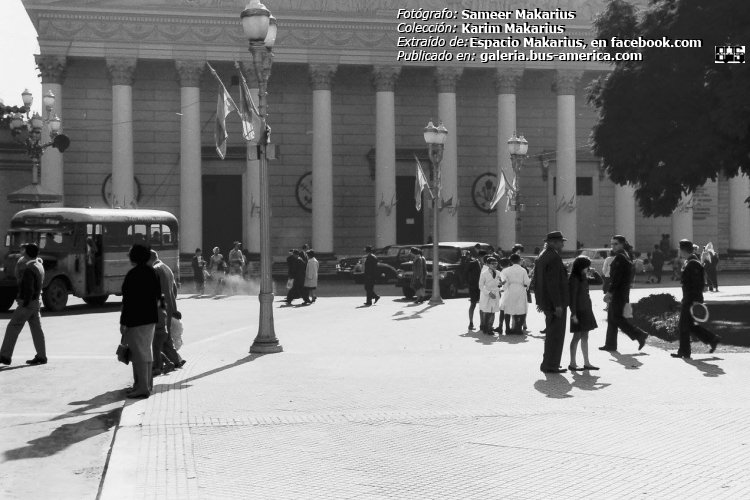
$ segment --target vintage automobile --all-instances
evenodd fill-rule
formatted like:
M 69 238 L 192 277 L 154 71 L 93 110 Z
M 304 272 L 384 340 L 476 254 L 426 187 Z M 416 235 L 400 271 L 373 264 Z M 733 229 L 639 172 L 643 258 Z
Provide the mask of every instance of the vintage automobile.
M 466 280 L 466 266 L 468 262 L 466 256 L 474 251 L 475 245 L 479 244 L 481 250 L 489 251 L 491 245 L 479 242 L 439 242 L 438 255 L 440 293 L 443 298 L 455 298 L 459 292 L 468 291 L 468 284 Z M 401 288 L 406 299 L 415 297 L 415 290 L 411 289 L 412 264 L 411 260 L 401 264 L 401 268 L 397 276 L 396 287 Z M 433 245 L 419 245 L 427 262 L 427 292 L 431 293 L 432 285 Z
M 378 259 L 378 278 L 376 283 L 386 283 L 393 282 L 397 277 L 398 269 L 403 262 L 411 261 L 412 259 L 410 252 L 411 247 L 416 245 L 390 245 L 385 247 L 374 249 L 374 253 Z M 364 284 L 364 270 L 363 257 L 360 257 L 357 262 L 353 267 L 351 274 L 356 284 Z

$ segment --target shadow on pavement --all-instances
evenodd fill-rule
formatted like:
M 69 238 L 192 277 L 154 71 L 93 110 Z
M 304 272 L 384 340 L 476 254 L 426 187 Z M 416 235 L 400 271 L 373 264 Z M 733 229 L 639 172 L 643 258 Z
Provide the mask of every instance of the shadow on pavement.
M 496 337 L 485 334 L 478 330 L 474 331 L 469 330 L 459 335 L 460 337 L 469 338 L 474 338 L 475 342 L 480 343 L 484 345 L 493 345 L 496 341 Z
M 421 318 L 421 314 L 428 311 L 430 309 L 436 307 L 436 305 L 428 305 L 420 310 L 416 311 L 409 315 L 401 317 L 395 318 L 393 319 L 396 321 L 408 320 L 413 319 L 417 319 Z M 411 306 L 406 307 L 417 307 L 422 306 L 419 304 L 414 304 Z
M 591 375 L 585 372 L 584 373 L 572 372 L 573 381 L 572 386 L 578 389 L 583 390 L 590 391 L 604 389 L 612 384 L 598 382 L 600 377 Z
M 263 356 L 265 354 L 251 354 L 236 361 L 213 369 L 206 372 L 195 375 L 182 380 L 177 381 L 174 383 L 169 383 L 154 385 L 152 396 L 158 393 L 165 392 L 171 390 L 181 390 L 190 387 L 189 382 L 201 379 L 206 377 L 253 361 Z
M 638 356 L 646 356 L 646 353 L 640 353 L 629 355 L 625 355 L 620 353 L 616 351 L 609 351 L 610 355 L 614 357 L 616 361 L 627 369 L 637 369 L 644 365 L 635 357 Z
M 573 386 L 563 374 L 547 373 L 544 380 L 539 380 L 534 383 L 534 388 L 539 392 L 547 396 L 545 397 L 559 399 L 569 398 L 574 397 L 569 394 L 573 387 Z
M 519 344 L 528 342 L 527 335 L 523 335 L 513 334 L 509 335 L 500 335 L 497 341 L 512 344 Z
M 30 367 L 33 365 L 24 364 L 23 365 L 19 365 L 10 367 L 4 365 L 0 366 L 0 372 L 4 372 L 24 368 Z
M 27 446 L 6 451 L 3 456 L 8 460 L 17 460 L 51 456 L 65 449 L 74 444 L 106 432 L 119 422 L 122 408 L 119 407 L 78 422 L 62 425 L 53 430 L 49 435 L 29 441 Z
M 725 375 L 727 373 L 721 367 L 714 364 L 707 363 L 707 361 L 719 361 L 724 359 L 718 357 L 714 357 L 702 359 L 690 359 L 680 358 L 686 363 L 695 367 L 699 370 L 702 371 L 705 377 L 717 377 L 721 375 Z

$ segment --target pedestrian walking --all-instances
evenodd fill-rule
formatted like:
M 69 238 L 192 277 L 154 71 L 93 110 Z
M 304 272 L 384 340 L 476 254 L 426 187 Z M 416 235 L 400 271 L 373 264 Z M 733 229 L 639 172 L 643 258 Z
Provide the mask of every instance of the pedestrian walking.
M 714 249 L 712 242 L 708 242 L 703 252 L 701 260 L 705 270 L 708 291 L 713 291 L 718 292 L 718 277 L 717 273 L 718 271 L 719 255 Z
M 509 259 L 511 265 L 500 272 L 501 279 L 504 283 L 502 296 L 503 310 L 506 317 L 512 317 L 513 321 L 513 328 L 509 329 L 506 322 L 506 334 L 523 334 L 522 326 L 524 324 L 528 306 L 527 297 L 527 291 L 530 284 L 530 279 L 526 270 L 521 265 L 521 256 L 517 253 L 512 253 Z
M 588 270 L 592 262 L 588 257 L 581 255 L 574 260 L 568 281 L 571 313 L 570 330 L 573 335 L 570 345 L 570 363 L 568 367 L 571 371 L 586 370 L 598 370 L 599 368 L 590 363 L 588 347 L 589 332 L 595 330 L 598 326 L 595 318 L 589 293 Z M 584 364 L 582 368 L 577 365 L 576 352 L 580 341 L 581 348 Z
M 220 248 L 218 246 L 213 248 L 209 263 L 209 269 L 212 279 L 216 281 L 214 295 L 219 295 L 223 290 L 226 271 L 227 266 L 223 256 L 220 252 Z
M 305 304 L 310 304 L 311 302 L 306 293 L 304 285 L 306 272 L 306 265 L 301 256 L 301 251 L 297 249 L 292 250 L 291 269 L 291 274 L 292 286 L 289 290 L 286 299 L 287 304 L 291 304 L 296 298 L 302 298 Z
M 229 271 L 229 281 L 232 294 L 236 294 L 238 290 L 238 286 L 244 275 L 245 262 L 245 257 L 242 251 L 242 243 L 236 240 L 233 244 L 233 248 L 229 253 L 228 261 Z
M 661 239 L 659 243 L 659 247 L 661 251 L 664 256 L 665 260 L 669 258 L 671 254 L 672 250 L 670 239 L 670 235 L 665 233 L 661 235 Z
M 378 258 L 373 254 L 371 246 L 366 246 L 365 251 L 366 255 L 364 259 L 364 286 L 366 293 L 366 299 L 365 306 L 370 306 L 374 303 L 377 303 L 380 298 L 380 296 L 375 292 L 374 287 L 378 274 Z
M 603 281 L 602 285 L 602 289 L 605 294 L 608 292 L 611 280 L 611 265 L 614 258 L 614 252 L 610 249 L 606 258 L 604 259 L 602 267 L 602 277 Z
M 651 257 L 652 270 L 653 282 L 657 283 L 661 283 L 662 274 L 665 261 L 665 256 L 658 244 L 655 244 Z
M 36 355 L 25 363 L 31 365 L 47 364 L 46 345 L 43 330 L 41 325 L 40 300 L 45 274 L 42 259 L 38 258 L 39 248 L 36 243 L 28 243 L 21 246 L 21 254 L 16 264 L 15 272 L 18 290 L 16 302 L 17 306 L 13 313 L 7 326 L 0 351 L 0 364 L 10 365 L 17 340 L 24 325 L 28 322 Z
M 191 265 L 193 273 L 195 285 L 196 285 L 196 294 L 203 295 L 205 291 L 205 275 L 204 275 L 206 263 L 202 257 L 202 252 L 200 248 L 196 248 L 194 255 L 191 260 Z
M 160 260 L 157 252 L 151 249 L 149 263 L 155 271 L 159 280 L 161 292 L 163 299 L 163 306 L 159 308 L 158 322 L 155 328 L 153 346 L 153 363 L 152 370 L 154 376 L 169 372 L 175 368 L 181 368 L 185 363 L 174 347 L 171 331 L 172 317 L 182 318 L 177 309 L 177 287 L 173 272 L 167 265 Z
M 316 290 L 318 282 L 319 266 L 319 261 L 315 258 L 315 250 L 311 249 L 306 252 L 308 258 L 306 266 L 306 270 L 304 284 L 306 294 L 313 304 L 316 300 Z
M 149 248 L 139 244 L 132 246 L 128 254 L 131 263 L 134 267 L 126 274 L 122 287 L 122 307 L 120 319 L 121 343 L 128 346 L 133 369 L 134 385 L 128 393 L 129 398 L 148 398 L 152 389 L 153 342 L 156 324 L 159 320 L 159 307 L 163 302 L 160 283 L 156 272 L 148 263 L 151 256 Z
M 611 247 L 614 254 L 614 258 L 611 263 L 609 287 L 604 297 L 604 301 L 608 304 L 608 324 L 605 345 L 598 349 L 605 351 L 617 351 L 617 336 L 618 330 L 622 330 L 631 339 L 638 342 L 638 350 L 644 347 L 648 334 L 643 330 L 631 324 L 624 316 L 624 308 L 629 302 L 629 296 L 634 274 L 634 266 L 630 256 L 630 246 L 623 235 L 614 235 L 611 241 Z
M 685 264 L 681 272 L 682 297 L 679 324 L 680 345 L 677 352 L 670 355 L 676 358 L 691 358 L 691 334 L 710 346 L 709 352 L 713 353 L 721 339 L 718 335 L 709 331 L 696 323 L 691 314 L 691 307 L 697 303 L 703 304 L 704 272 L 697 256 L 692 251 L 693 245 L 691 241 L 684 239 L 679 242 L 679 250 L 681 255 L 685 260 Z
M 494 321 L 495 314 L 500 310 L 501 281 L 499 272 L 497 271 L 498 261 L 493 255 L 486 258 L 486 266 L 482 271 L 479 280 L 480 298 L 479 302 L 480 314 L 480 331 L 488 335 L 494 335 L 492 328 Z
M 410 287 L 415 291 L 416 297 L 415 303 L 420 304 L 426 299 L 425 294 L 427 274 L 427 270 L 426 261 L 420 249 L 416 247 L 411 247 L 410 252 L 412 256 L 412 274 L 410 282 Z
M 473 254 L 469 256 L 469 260 L 467 264 L 467 281 L 469 292 L 469 302 L 470 300 L 469 315 L 470 322 L 467 330 L 474 331 L 473 316 L 476 307 L 480 299 L 480 294 L 479 281 L 483 266 L 483 260 L 486 254 L 485 250 L 479 250 L 475 258 Z M 481 318 L 481 311 L 480 313 L 480 320 Z
M 561 358 L 564 345 L 567 310 L 569 303 L 568 275 L 559 253 L 563 248 L 566 240 L 560 231 L 554 231 L 547 234 L 546 239 L 546 247 L 535 263 L 535 298 L 537 309 L 545 314 L 545 341 L 543 359 L 539 369 L 546 373 L 563 373 L 568 371 L 560 367 Z

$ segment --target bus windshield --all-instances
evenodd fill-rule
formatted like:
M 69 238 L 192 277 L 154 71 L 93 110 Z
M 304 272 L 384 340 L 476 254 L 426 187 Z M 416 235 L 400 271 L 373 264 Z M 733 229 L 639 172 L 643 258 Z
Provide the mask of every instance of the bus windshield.
M 39 247 L 40 251 L 51 252 L 66 250 L 72 245 L 70 245 L 72 234 L 58 231 L 34 230 L 11 230 L 6 237 L 6 246 L 12 251 L 19 251 L 22 244 L 29 243 L 36 243 Z

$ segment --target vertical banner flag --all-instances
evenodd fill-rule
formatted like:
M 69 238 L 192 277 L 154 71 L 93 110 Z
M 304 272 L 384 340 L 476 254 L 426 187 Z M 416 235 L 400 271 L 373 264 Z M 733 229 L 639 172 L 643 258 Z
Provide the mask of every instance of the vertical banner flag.
M 241 81 L 240 92 L 240 113 L 242 121 L 243 131 L 243 135 L 245 139 L 255 145 L 259 144 L 260 136 L 262 134 L 261 127 L 262 126 L 259 112 L 252 98 L 249 86 L 242 70 L 238 62 L 234 62 L 239 73 Z
M 490 209 L 494 209 L 494 208 L 499 202 L 501 198 L 507 194 L 509 187 L 504 173 L 501 169 L 501 175 L 499 181 L 498 187 L 494 196 L 490 204 Z
M 218 96 L 214 135 L 217 153 L 222 160 L 225 158 L 226 150 L 226 144 L 228 136 L 226 128 L 226 117 L 230 115 L 233 111 L 239 111 L 234 101 L 214 69 L 208 62 L 207 66 L 219 83 L 219 92 Z
M 421 196 L 422 192 L 426 187 L 431 198 L 435 198 L 434 197 L 430 189 L 425 175 L 422 168 L 419 160 L 415 154 L 416 166 L 415 195 L 415 202 L 417 211 L 421 210 L 421 204 L 422 200 Z

